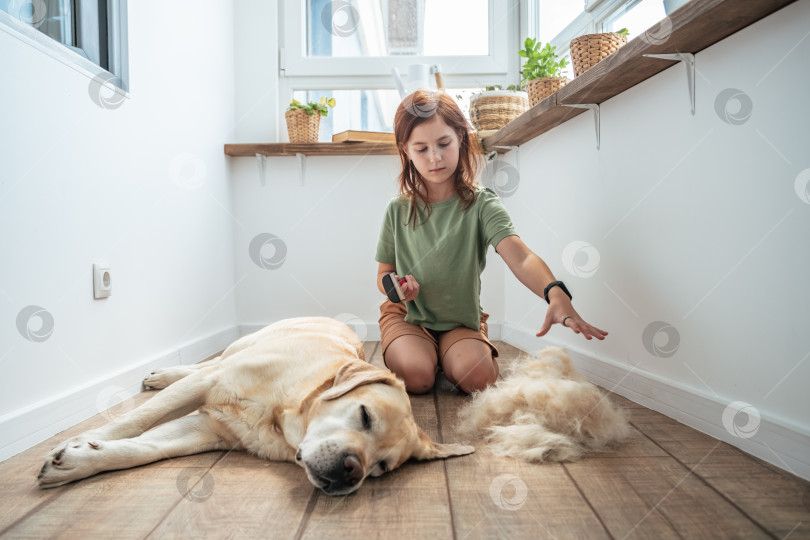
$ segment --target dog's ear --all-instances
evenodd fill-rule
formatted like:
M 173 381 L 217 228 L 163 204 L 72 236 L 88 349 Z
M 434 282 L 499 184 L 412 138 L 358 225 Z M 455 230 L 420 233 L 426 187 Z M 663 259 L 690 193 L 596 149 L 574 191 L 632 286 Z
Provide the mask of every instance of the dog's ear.
M 345 363 L 339 369 L 335 377 L 332 387 L 321 395 L 321 399 L 326 400 L 331 400 L 342 396 L 354 389 L 363 385 L 377 383 L 382 383 L 394 386 L 402 383 L 390 372 L 376 367 L 363 361 Z
M 454 443 L 443 444 L 433 442 L 428 435 L 418 428 L 417 429 L 418 438 L 415 442 L 411 457 L 420 460 L 430 460 L 470 454 L 475 451 L 474 447 L 466 445 Z

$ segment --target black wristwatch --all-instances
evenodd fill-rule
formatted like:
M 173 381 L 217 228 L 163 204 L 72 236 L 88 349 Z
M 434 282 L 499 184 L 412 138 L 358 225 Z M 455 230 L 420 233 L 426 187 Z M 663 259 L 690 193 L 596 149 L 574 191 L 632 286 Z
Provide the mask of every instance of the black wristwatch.
M 544 290 L 544 297 L 547 303 L 551 303 L 549 301 L 548 294 L 551 288 L 556 287 L 554 286 L 559 286 L 566 295 L 572 300 L 572 296 L 565 285 L 562 281 L 554 281 L 549 283 Z

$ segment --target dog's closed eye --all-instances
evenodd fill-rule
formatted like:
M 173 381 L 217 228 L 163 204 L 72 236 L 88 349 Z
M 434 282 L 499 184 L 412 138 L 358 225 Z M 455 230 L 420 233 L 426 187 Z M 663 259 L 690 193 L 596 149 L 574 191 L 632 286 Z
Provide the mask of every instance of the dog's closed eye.
M 372 421 L 367 409 L 364 405 L 361 405 L 361 416 L 363 428 L 366 430 L 370 430 L 372 426 Z

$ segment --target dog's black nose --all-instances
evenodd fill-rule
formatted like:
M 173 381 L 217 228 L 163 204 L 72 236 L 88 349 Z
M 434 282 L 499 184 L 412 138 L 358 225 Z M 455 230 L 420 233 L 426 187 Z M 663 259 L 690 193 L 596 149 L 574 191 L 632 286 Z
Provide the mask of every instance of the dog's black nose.
M 296 453 L 295 457 L 296 461 L 301 461 L 302 457 L 301 449 L 299 448 Z
M 347 485 L 353 485 L 358 483 L 363 477 L 363 469 L 358 456 L 354 454 L 347 454 L 344 458 L 343 464 L 345 469 L 344 480 Z

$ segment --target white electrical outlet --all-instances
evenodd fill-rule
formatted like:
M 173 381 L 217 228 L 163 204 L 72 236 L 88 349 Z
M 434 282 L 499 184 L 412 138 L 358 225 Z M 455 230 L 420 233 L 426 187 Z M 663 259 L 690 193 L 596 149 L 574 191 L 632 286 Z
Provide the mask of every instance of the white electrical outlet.
M 110 296 L 112 286 L 110 268 L 108 264 L 93 264 L 93 273 L 94 295 L 95 299 L 105 298 Z

